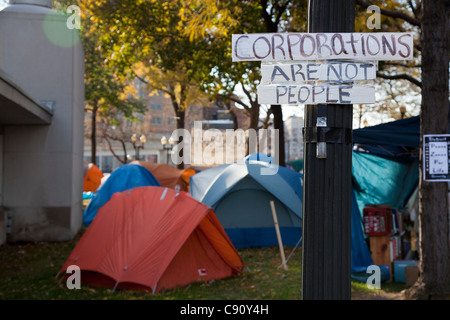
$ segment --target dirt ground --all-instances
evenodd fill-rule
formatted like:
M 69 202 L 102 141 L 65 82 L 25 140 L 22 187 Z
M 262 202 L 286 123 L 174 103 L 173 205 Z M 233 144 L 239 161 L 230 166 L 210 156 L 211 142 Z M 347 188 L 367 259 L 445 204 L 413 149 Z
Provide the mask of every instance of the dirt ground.
M 374 294 L 360 294 L 352 296 L 352 300 L 407 300 L 404 295 L 404 292 L 392 293 L 390 293 L 381 291 Z

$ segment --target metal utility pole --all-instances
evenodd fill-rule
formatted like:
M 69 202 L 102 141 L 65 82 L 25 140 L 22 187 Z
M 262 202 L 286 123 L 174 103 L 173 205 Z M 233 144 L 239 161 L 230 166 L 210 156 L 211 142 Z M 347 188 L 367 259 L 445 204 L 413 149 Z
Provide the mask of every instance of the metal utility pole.
M 304 113 L 305 124 L 304 133 L 304 168 L 302 274 L 302 300 L 322 300 L 351 299 L 351 174 L 352 152 L 352 104 L 320 104 L 318 105 L 306 105 Z M 355 0 L 309 0 L 308 32 L 313 33 L 338 32 L 354 32 Z

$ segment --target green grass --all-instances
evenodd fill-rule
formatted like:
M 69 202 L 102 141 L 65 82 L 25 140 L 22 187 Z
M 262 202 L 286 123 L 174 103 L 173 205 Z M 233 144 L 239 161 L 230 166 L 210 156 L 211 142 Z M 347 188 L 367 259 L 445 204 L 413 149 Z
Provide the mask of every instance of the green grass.
M 79 236 L 70 242 L 56 243 L 36 243 L 6 244 L 0 247 L 0 300 L 73 300 L 136 300 L 234 300 L 299 300 L 301 296 L 301 248 L 285 247 L 286 257 L 293 253 L 288 262 L 288 271 L 280 267 L 281 261 L 278 247 L 259 249 L 243 249 L 238 251 L 249 269 L 238 275 L 224 279 L 207 282 L 199 282 L 180 288 L 159 293 L 154 295 L 150 292 L 123 290 L 113 290 L 105 288 L 97 288 L 82 284 L 80 289 L 68 289 L 65 282 L 55 277 L 61 267 L 78 241 Z M 384 292 L 399 292 L 408 287 L 400 284 L 382 284 L 382 290 L 370 290 L 363 284 L 352 282 L 352 298 L 359 296 L 369 297 Z

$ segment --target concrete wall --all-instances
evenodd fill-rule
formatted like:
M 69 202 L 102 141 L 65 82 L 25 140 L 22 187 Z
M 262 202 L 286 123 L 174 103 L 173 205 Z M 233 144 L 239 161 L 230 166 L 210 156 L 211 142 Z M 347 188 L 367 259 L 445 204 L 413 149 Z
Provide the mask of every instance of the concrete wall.
M 55 108 L 51 125 L 35 126 L 4 126 L 3 145 L 3 206 L 13 211 L 11 234 L 7 236 L 9 241 L 63 241 L 71 239 L 80 230 L 82 223 L 83 146 L 84 88 L 84 58 L 82 46 L 76 29 L 71 30 L 66 27 L 67 17 L 54 13 L 51 9 L 42 6 L 26 5 L 11 5 L 0 12 L 0 68 L 11 76 L 13 80 L 38 101 L 50 103 Z
M 4 244 L 6 241 L 6 214 L 2 208 L 3 198 L 3 192 L 2 188 L 3 184 L 3 141 L 2 128 L 0 128 L 0 245 Z

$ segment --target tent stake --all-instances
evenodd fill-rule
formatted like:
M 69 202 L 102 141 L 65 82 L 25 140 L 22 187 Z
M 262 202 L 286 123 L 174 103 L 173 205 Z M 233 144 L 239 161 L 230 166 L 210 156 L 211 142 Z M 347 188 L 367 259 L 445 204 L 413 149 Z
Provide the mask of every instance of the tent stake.
M 113 289 L 111 294 L 113 294 L 115 290 L 119 283 L 119 281 L 117 281 Z
M 275 208 L 274 203 L 274 201 L 270 201 L 270 204 L 274 221 L 276 231 L 279 245 L 281 257 L 282 259 L 282 263 L 284 270 L 288 270 L 286 263 L 285 255 L 280 232 L 278 222 Z

